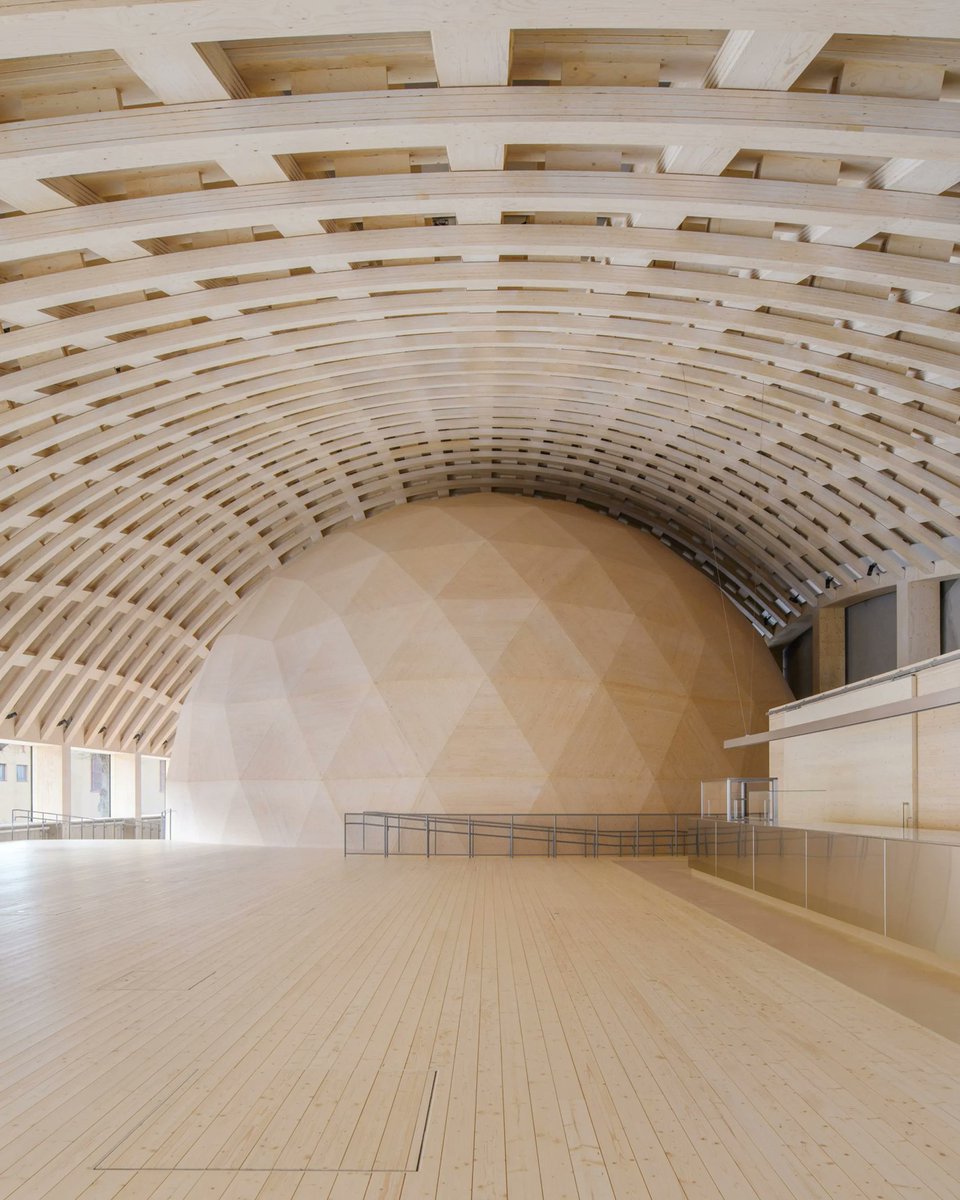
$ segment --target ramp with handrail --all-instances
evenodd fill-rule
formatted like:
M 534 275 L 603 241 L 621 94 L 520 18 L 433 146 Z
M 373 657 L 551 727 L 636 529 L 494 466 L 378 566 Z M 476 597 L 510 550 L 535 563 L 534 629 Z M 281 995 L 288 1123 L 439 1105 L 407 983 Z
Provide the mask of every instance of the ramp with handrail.
M 477 857 L 482 855 L 559 857 L 572 854 L 587 857 L 643 857 L 661 855 L 686 855 L 695 841 L 698 813 L 579 814 L 569 813 L 497 814 L 392 813 L 381 811 L 366 811 L 344 814 L 344 856 L 356 854 Z

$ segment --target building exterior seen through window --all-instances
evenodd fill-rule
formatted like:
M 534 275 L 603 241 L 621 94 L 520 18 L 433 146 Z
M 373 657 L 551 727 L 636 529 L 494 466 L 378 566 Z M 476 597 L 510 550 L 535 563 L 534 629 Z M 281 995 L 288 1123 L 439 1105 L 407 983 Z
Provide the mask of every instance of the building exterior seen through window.
M 165 811 L 167 758 L 73 748 L 50 744 L 33 744 L 0 741 L 0 825 L 10 822 L 13 812 L 56 816 L 64 812 L 63 784 L 69 787 L 66 810 L 75 817 L 98 818 L 131 818 L 136 815 L 137 772 L 139 768 L 140 812 L 144 815 L 156 815 Z M 65 778 L 63 754 L 69 755 Z
M 72 815 L 90 818 L 105 818 L 111 816 L 111 755 L 105 752 L 80 749 L 73 749 L 71 753 Z M 116 815 L 133 815 L 124 813 Z
M 14 810 L 25 811 L 32 811 L 32 747 L 28 745 L 0 742 L 0 821 L 9 821 Z

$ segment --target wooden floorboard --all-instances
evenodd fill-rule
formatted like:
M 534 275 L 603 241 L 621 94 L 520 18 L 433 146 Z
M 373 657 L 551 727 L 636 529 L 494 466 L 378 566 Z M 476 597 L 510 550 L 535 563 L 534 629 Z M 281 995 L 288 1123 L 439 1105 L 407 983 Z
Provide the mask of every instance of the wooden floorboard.
M 146 842 L 97 845 L 16 844 L 0 849 L 0 959 L 0 1200 L 679 1200 L 955 1200 L 960 1188 L 960 1045 L 660 887 L 654 878 L 603 861 L 348 859 L 321 852 L 190 847 Z

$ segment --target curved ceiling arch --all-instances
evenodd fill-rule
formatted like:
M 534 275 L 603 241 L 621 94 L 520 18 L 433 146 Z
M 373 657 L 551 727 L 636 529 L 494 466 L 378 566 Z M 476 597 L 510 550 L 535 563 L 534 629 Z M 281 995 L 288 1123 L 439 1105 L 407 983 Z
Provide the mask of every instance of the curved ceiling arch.
M 441 6 L 422 5 L 423 30 L 401 29 L 394 7 L 317 14 L 298 0 L 281 0 L 267 21 L 251 0 L 238 0 L 229 22 L 212 0 L 188 0 L 173 29 L 161 3 L 124 7 L 69 0 L 52 25 L 47 4 L 0 17 L 0 200 L 0 420 L 6 484 L 0 562 L 0 697 L 5 735 L 163 752 L 174 737 L 178 707 L 214 636 L 261 579 L 333 528 L 403 501 L 482 488 L 565 498 L 644 526 L 700 567 L 768 637 L 788 629 L 839 586 L 847 594 L 903 578 L 960 572 L 960 233 L 960 18 L 953 3 L 930 0 L 910 36 L 886 27 L 878 6 L 848 5 L 841 28 L 813 34 L 784 0 L 774 0 L 755 27 L 715 32 L 700 0 L 673 5 L 673 27 L 632 29 L 635 7 L 610 0 L 596 29 L 562 5 L 526 0 L 512 33 L 494 0 L 479 0 L 466 27 L 450 25 Z

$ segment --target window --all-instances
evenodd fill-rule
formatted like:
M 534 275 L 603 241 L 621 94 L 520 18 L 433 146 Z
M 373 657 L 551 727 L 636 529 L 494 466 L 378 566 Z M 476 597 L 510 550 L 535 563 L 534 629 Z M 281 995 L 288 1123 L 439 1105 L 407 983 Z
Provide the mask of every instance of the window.
M 71 791 L 73 807 L 73 815 L 91 818 L 111 817 L 110 794 L 110 771 L 111 757 L 109 753 L 75 748 L 70 751 L 71 757 Z
M 0 763 L 0 782 L 5 782 L 7 777 L 7 767 L 6 763 Z
M 16 781 L 19 783 L 23 783 L 28 781 L 28 767 L 24 764 L 18 764 L 16 767 Z

